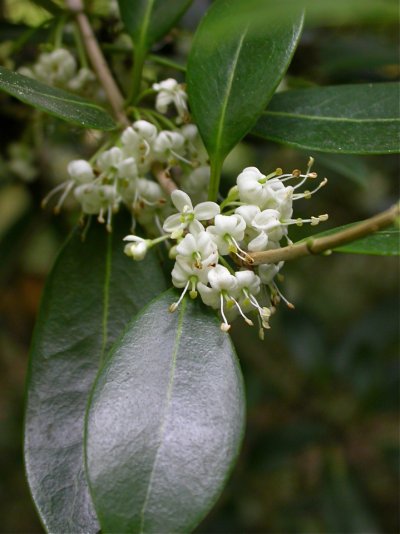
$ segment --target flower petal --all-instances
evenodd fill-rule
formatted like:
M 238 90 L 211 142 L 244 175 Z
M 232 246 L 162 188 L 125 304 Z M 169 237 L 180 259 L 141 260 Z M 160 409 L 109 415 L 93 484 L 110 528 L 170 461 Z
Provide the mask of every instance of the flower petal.
M 178 214 L 174 214 L 170 216 L 164 221 L 163 226 L 163 230 L 168 233 L 171 233 L 185 226 L 181 223 L 180 216 L 179 212 Z
M 220 209 L 219 205 L 215 203 L 210 201 L 208 201 L 199 203 L 194 209 L 194 213 L 197 220 L 206 220 L 213 219 L 216 215 L 220 213 Z
M 179 212 L 189 211 L 193 211 L 193 206 L 190 198 L 188 194 L 181 190 L 176 190 L 171 193 L 171 198 L 172 202 Z

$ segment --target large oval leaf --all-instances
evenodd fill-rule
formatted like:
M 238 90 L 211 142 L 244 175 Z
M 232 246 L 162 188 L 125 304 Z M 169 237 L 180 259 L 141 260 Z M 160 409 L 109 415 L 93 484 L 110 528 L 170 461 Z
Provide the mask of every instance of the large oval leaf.
M 28 480 L 35 503 L 44 526 L 50 532 L 97 533 L 98 524 L 88 490 L 83 465 L 83 440 L 84 416 L 88 395 L 103 356 L 124 327 L 128 319 L 152 298 L 165 289 L 165 282 L 156 258 L 152 255 L 142 263 L 134 263 L 123 254 L 122 238 L 129 227 L 129 221 L 122 221 L 126 223 L 116 227 L 111 235 L 107 235 L 103 226 L 93 225 L 83 243 L 79 231 L 74 232 L 62 250 L 49 277 L 45 290 L 32 346 L 27 388 L 27 402 L 25 420 L 25 458 Z
M 63 120 L 83 127 L 104 130 L 110 130 L 114 128 L 115 124 L 111 117 L 105 110 L 91 102 L 65 91 L 44 84 L 40 82 L 0 66 L 0 89 L 15 97 L 23 102 Z
M 308 150 L 360 154 L 382 154 L 400 151 L 400 125 L 399 108 L 400 86 L 397 82 L 386 83 L 347 85 L 295 90 L 276 94 L 254 128 L 253 133 L 262 137 Z
M 242 376 L 229 336 L 220 330 L 217 319 L 197 302 L 184 299 L 178 311 L 172 314 L 167 309 L 176 299 L 175 291 L 170 290 L 155 300 L 132 322 L 98 376 L 88 410 L 86 446 L 88 476 L 92 495 L 104 533 L 147 533 L 188 532 L 203 518 L 218 496 L 237 455 L 241 440 L 244 421 L 244 401 Z
M 153 43 L 157 41 L 166 34 L 168 30 L 172 27 L 192 2 L 192 0 L 118 0 L 122 20 L 127 30 L 131 36 L 136 46 L 142 50 L 148 50 Z
M 298 42 L 301 31 L 303 19 L 302 14 L 292 15 L 290 11 L 284 19 L 275 19 L 266 17 L 262 25 L 246 9 L 246 0 L 217 0 L 208 11 L 196 33 L 188 62 L 187 77 L 190 107 L 213 164 L 219 166 L 229 152 L 254 125 L 269 101 L 276 87 L 284 75 Z M 244 12 L 239 24 L 237 14 Z M 224 24 L 224 32 L 219 31 L 220 24 Z M 264 4 L 264 0 L 259 0 L 260 8 Z M 229 27 L 227 23 L 231 18 L 233 22 Z

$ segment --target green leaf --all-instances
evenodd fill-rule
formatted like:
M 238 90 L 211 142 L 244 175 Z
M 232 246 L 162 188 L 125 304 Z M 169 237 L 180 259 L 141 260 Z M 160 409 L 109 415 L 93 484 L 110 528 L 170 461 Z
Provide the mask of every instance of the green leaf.
M 370 255 L 393 256 L 400 255 L 400 228 L 394 226 L 383 230 L 376 232 L 365 237 L 334 249 L 337 252 Z M 312 236 L 313 238 L 317 238 L 335 234 L 345 229 L 353 226 L 358 223 L 352 223 L 350 224 L 335 228 Z
M 86 100 L 67 92 L 44 84 L 40 82 L 0 66 L 0 89 L 29 105 L 63 120 L 88 128 L 107 130 L 113 129 L 116 125 L 110 116 L 105 110 L 94 104 Z
M 86 461 L 91 492 L 103 532 L 138 533 L 189 532 L 207 513 L 217 498 L 235 461 L 241 441 L 244 422 L 244 395 L 241 371 L 229 336 L 221 331 L 216 317 L 197 302 L 185 299 L 175 313 L 169 313 L 168 308 L 176 299 L 176 291 L 170 290 L 155 300 L 130 324 L 97 377 L 87 414 Z
M 182 15 L 193 1 L 191 0 L 118 0 L 122 20 L 135 45 L 142 50 L 147 50 L 157 41 L 163 37 Z
M 132 261 L 124 255 L 122 238 L 129 227 L 129 220 L 116 223 L 113 234 L 107 234 L 103 226 L 94 224 L 83 243 L 78 229 L 74 232 L 61 251 L 47 282 L 33 340 L 27 384 L 27 402 L 25 420 L 25 460 L 28 479 L 33 498 L 44 526 L 48 532 L 97 532 L 98 524 L 87 486 L 83 464 L 83 432 L 86 403 L 103 355 L 125 326 L 128 319 L 157 294 L 165 289 L 165 281 L 155 256 L 151 255 L 142 263 Z
M 304 149 L 331 152 L 361 154 L 382 154 L 400 152 L 400 125 L 399 110 L 400 84 L 393 82 L 384 83 L 335 86 L 295 90 L 276 94 L 252 132 L 261 137 Z
M 187 73 L 188 91 L 191 109 L 193 115 L 214 166 L 219 167 L 229 152 L 254 125 L 269 101 L 276 87 L 285 73 L 298 42 L 302 27 L 303 18 L 302 14 L 292 15 L 291 11 L 284 20 L 276 20 L 271 16 L 263 19 L 263 31 L 259 31 L 260 21 L 257 22 L 257 30 L 253 30 L 254 20 L 245 9 L 247 0 L 217 0 L 208 11 L 196 33 L 188 62 Z M 231 18 L 234 22 L 223 32 L 217 30 L 222 21 L 229 22 Z M 244 14 L 238 23 L 237 14 L 242 10 Z M 259 5 L 264 4 L 263 0 L 259 0 Z

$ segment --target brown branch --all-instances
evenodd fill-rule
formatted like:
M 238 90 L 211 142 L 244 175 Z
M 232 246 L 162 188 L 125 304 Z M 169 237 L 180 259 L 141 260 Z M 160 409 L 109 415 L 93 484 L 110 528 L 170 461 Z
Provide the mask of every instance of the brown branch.
M 249 254 L 254 262 L 248 262 L 248 265 L 256 265 L 270 263 L 276 263 L 296 259 L 304 256 L 323 253 L 371 234 L 392 224 L 397 220 L 400 215 L 400 204 L 396 204 L 387 210 L 381 213 L 344 230 L 328 236 L 317 238 L 310 238 L 300 243 L 278 249 L 261 252 L 256 252 Z
M 169 172 L 164 169 L 160 164 L 155 163 L 152 167 L 152 172 L 163 190 L 165 192 L 169 195 L 178 188 L 176 184 L 172 179 Z
M 124 111 L 124 99 L 112 75 L 95 36 L 92 28 L 87 16 L 84 11 L 83 0 L 66 0 L 66 4 L 68 8 L 74 15 L 78 26 L 89 58 L 93 68 L 105 92 L 117 119 L 121 124 L 125 125 L 130 124 Z

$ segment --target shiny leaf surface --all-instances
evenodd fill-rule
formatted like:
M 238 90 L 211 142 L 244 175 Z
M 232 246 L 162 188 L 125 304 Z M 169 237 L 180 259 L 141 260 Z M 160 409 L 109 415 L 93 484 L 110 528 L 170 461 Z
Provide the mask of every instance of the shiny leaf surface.
M 136 46 L 142 49 L 149 49 L 153 43 L 162 38 L 175 23 L 189 6 L 193 0 L 118 0 L 122 20 L 128 32 L 131 36 Z
M 170 290 L 156 299 L 135 318 L 117 344 L 97 378 L 88 410 L 86 444 L 87 469 L 91 492 L 103 532 L 157 533 L 164 532 L 188 532 L 204 517 L 216 500 L 238 453 L 244 425 L 244 395 L 241 371 L 229 336 L 221 331 L 217 318 L 197 301 L 184 300 L 176 312 L 170 313 L 167 308 L 177 299 L 176 291 Z
M 109 130 L 114 128 L 115 124 L 110 115 L 102 108 L 91 102 L 67 92 L 47 85 L 23 75 L 0 66 L 0 90 L 4 91 L 23 102 L 49 114 L 68 122 L 73 123 L 85 128 L 90 128 L 104 130 Z
M 304 149 L 343 153 L 364 154 L 380 154 L 400 152 L 400 123 L 399 110 L 400 88 L 398 83 L 382 83 L 335 86 L 295 90 L 276 94 L 254 128 L 252 132 L 261 137 Z
M 254 19 L 247 10 L 243 10 L 244 16 L 238 20 L 237 15 L 246 5 L 246 0 L 218 0 L 211 7 L 197 30 L 189 58 L 187 71 L 188 91 L 191 110 L 212 162 L 220 165 L 228 153 L 253 126 L 265 108 L 286 70 L 297 45 L 301 31 L 303 19 L 302 15 L 289 12 L 285 18 L 276 20 L 272 16 L 265 16 L 263 31 L 260 31 L 260 20 L 257 21 L 257 30 L 253 31 Z M 217 30 L 222 21 L 231 21 L 236 21 L 223 32 Z
M 47 282 L 36 327 L 30 358 L 30 366 L 27 384 L 27 402 L 25 420 L 25 459 L 29 485 L 42 522 L 48 532 L 84 532 L 93 534 L 98 531 L 97 519 L 90 497 L 83 467 L 83 439 L 84 415 L 89 392 L 103 356 L 124 327 L 129 318 L 165 287 L 164 279 L 156 258 L 152 254 L 144 263 L 134 262 L 124 255 L 122 239 L 130 222 L 124 220 L 122 226 L 116 227 L 111 235 L 107 234 L 104 227 L 93 223 L 84 243 L 78 230 L 73 233 L 61 251 Z

